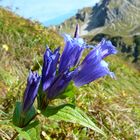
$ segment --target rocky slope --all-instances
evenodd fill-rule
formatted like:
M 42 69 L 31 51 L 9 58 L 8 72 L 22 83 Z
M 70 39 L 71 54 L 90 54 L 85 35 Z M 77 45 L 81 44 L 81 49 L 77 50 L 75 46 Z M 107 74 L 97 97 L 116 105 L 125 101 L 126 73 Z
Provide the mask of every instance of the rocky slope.
M 93 41 L 98 41 L 103 37 L 107 37 L 113 41 L 114 45 L 119 47 L 120 51 L 124 53 L 129 53 L 126 55 L 133 57 L 131 61 L 136 62 L 140 59 L 140 23 L 140 1 L 138 0 L 102 0 L 93 7 L 88 7 L 78 11 L 76 15 L 67 20 L 63 23 L 55 28 L 61 32 L 73 32 L 74 27 L 76 23 L 79 23 L 80 27 L 80 34 L 84 36 L 89 42 L 94 43 Z M 131 52 L 130 50 L 131 47 Z
M 128 35 L 130 36 L 135 35 L 139 35 L 140 33 L 140 24 L 139 26 L 140 20 L 140 1 L 138 0 L 113 0 L 102 0 L 93 7 L 84 8 L 84 9 L 78 11 L 78 13 L 73 17 L 67 20 L 59 26 L 58 27 L 59 30 L 68 30 L 73 27 L 73 25 L 77 22 L 79 22 L 81 26 L 81 35 L 94 34 L 101 33 L 107 33 L 113 35 L 120 35 L 124 36 Z

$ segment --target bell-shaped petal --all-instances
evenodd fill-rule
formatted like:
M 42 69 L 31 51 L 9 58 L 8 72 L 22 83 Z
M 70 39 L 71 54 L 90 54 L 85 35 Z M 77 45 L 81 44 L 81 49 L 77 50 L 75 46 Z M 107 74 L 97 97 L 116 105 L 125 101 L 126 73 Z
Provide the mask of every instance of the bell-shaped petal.
M 42 77 L 41 82 L 42 80 L 42 85 L 43 91 L 46 91 L 47 89 L 51 84 L 55 77 L 56 71 L 56 69 L 58 61 L 60 55 L 59 52 L 59 48 L 58 48 L 53 52 L 47 47 L 46 51 L 44 55 L 44 59 L 42 71 Z
M 94 63 L 94 61 L 93 59 L 93 63 L 89 63 L 79 66 L 76 70 L 77 73 L 75 77 L 74 75 L 73 81 L 74 80 L 76 86 L 81 86 L 89 83 L 97 79 L 106 75 L 111 75 L 109 76 L 114 77 L 114 74 L 113 73 L 109 71 L 108 64 L 103 60 L 99 61 L 99 63 Z
M 59 72 L 59 73 L 65 71 L 65 70 L 74 66 L 77 64 L 78 64 L 79 61 L 83 52 L 83 51 L 87 46 L 83 39 L 78 37 L 78 33 L 79 27 L 76 27 L 76 31 L 74 37 L 76 38 L 71 38 L 69 35 L 65 34 L 64 37 L 65 42 L 65 46 L 64 50 L 60 59 Z
M 61 94 L 63 91 L 68 85 L 72 78 L 74 74 L 74 72 L 69 72 L 67 69 L 67 71 L 60 73 L 55 79 L 52 84 L 49 88 L 47 92 L 47 98 L 49 99 L 53 99 Z
M 117 51 L 111 42 L 112 41 L 105 40 L 107 39 L 102 39 L 102 41 L 96 46 L 96 50 L 97 49 L 101 51 L 102 59 L 108 56 L 109 55 L 118 53 L 117 52 Z
M 102 56 L 101 51 L 99 48 L 98 50 L 96 46 L 95 48 L 90 51 L 89 53 L 84 59 L 82 63 L 79 67 L 81 69 L 83 67 L 85 66 L 83 65 L 96 65 L 102 60 Z
M 30 71 L 27 81 L 27 84 L 26 89 L 24 93 L 23 102 L 23 112 L 27 112 L 29 110 L 33 103 L 37 95 L 40 82 L 41 77 L 35 72 L 32 72 Z
M 83 65 L 87 65 L 87 63 L 93 65 L 94 65 L 98 64 L 101 60 L 109 55 L 114 54 L 118 53 L 117 52 L 117 51 L 110 41 L 106 41 L 104 38 L 97 46 L 93 47 L 93 48 L 85 58 L 83 61 L 81 66 L 83 67 Z M 89 47 L 92 48 L 92 46 Z
M 76 74 L 73 79 L 75 83 L 76 86 L 81 86 L 85 84 L 87 84 L 95 80 L 108 74 L 109 75 L 112 77 L 114 77 L 114 75 L 113 73 L 109 71 L 108 64 L 104 61 L 102 59 L 107 56 L 112 54 L 116 54 L 117 52 L 115 48 L 110 41 L 106 41 L 104 38 L 96 47 L 93 48 L 85 58 L 80 66 L 75 70 Z

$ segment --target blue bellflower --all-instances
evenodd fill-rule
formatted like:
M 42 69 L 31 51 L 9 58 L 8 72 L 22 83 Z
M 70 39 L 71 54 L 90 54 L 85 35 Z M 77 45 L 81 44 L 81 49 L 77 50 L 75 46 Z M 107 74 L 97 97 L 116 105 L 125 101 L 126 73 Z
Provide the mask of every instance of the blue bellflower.
M 76 66 L 76 63 L 77 65 L 79 61 L 83 52 L 83 51 L 87 46 L 85 42 L 84 42 L 82 38 L 79 38 L 78 34 L 79 30 L 79 26 L 77 24 L 75 34 L 73 39 L 71 36 L 67 35 L 68 34 L 63 35 L 64 37 L 65 42 L 65 46 L 64 50 L 60 59 L 59 72 L 60 73 L 68 69 L 69 68 Z
M 118 53 L 117 52 L 115 48 L 110 41 L 106 41 L 104 38 L 91 52 L 87 55 L 80 66 L 75 70 L 76 74 L 73 79 L 75 83 L 76 86 L 81 86 L 85 84 L 87 84 L 97 79 L 106 75 L 111 75 L 109 76 L 114 77 L 114 73 L 110 72 L 108 66 L 108 64 L 103 60 L 102 59 L 109 55 L 114 54 Z
M 117 52 L 117 51 L 115 47 L 116 46 L 112 46 L 114 45 L 110 42 L 112 41 L 107 41 L 106 39 L 102 39 L 102 41 L 96 46 L 96 50 L 97 48 L 101 53 L 101 55 L 102 59 L 108 56 L 109 55 L 118 53 Z
M 58 75 L 54 80 L 52 84 L 49 88 L 47 92 L 47 97 L 48 99 L 52 99 L 56 97 L 61 94 L 61 93 L 68 85 L 72 79 L 72 78 L 74 74 L 74 72 L 69 72 L 67 69 L 66 71 L 59 74 Z
M 69 84 L 71 80 L 73 80 L 76 86 L 83 86 L 81 85 L 87 84 L 97 79 L 106 75 L 111 75 L 109 76 L 114 77 L 114 74 L 109 70 L 108 65 L 103 59 L 106 57 L 111 54 L 115 54 L 117 52 L 115 48 L 110 41 L 107 41 L 104 39 L 95 47 L 89 53 L 85 58 L 82 63 L 78 66 L 77 66 L 81 57 L 82 53 L 83 52 L 85 48 L 93 48 L 87 45 L 86 45 L 83 39 L 79 38 L 79 33 L 78 35 L 79 30 L 79 26 L 77 24 L 75 33 L 73 38 L 72 38 L 68 35 L 64 35 L 65 43 L 65 47 L 61 57 L 60 58 L 60 62 L 58 68 L 58 72 L 56 75 L 58 60 L 59 62 L 59 56 L 60 56 L 59 52 L 59 48 L 52 52 L 48 47 L 44 55 L 44 61 L 42 71 L 42 85 L 43 91 L 45 91 L 47 99 L 51 100 L 55 98 L 61 94 L 68 85 Z M 77 67 L 75 70 L 71 71 L 72 69 L 70 68 L 74 67 L 74 69 L 76 65 Z
M 40 78 L 41 79 L 39 75 L 35 72 L 30 71 L 27 81 L 27 84 L 26 89 L 24 93 L 23 102 L 23 112 L 27 112 L 31 107 L 37 95 L 40 82 Z
M 55 77 L 56 73 L 56 69 L 58 61 L 60 55 L 59 52 L 60 48 L 57 48 L 53 53 L 47 46 L 47 48 L 44 55 L 44 59 L 42 71 L 42 83 L 43 91 L 46 91 L 53 81 Z
M 81 86 L 89 83 L 97 79 L 106 75 L 110 75 L 113 79 L 114 75 L 114 73 L 110 72 L 108 66 L 108 64 L 103 60 L 100 61 L 100 62 L 96 64 L 94 63 L 93 65 L 89 64 L 85 65 L 82 67 L 83 66 L 77 67 L 79 68 L 75 70 L 77 70 L 77 74 L 73 79 L 75 83 L 76 86 Z

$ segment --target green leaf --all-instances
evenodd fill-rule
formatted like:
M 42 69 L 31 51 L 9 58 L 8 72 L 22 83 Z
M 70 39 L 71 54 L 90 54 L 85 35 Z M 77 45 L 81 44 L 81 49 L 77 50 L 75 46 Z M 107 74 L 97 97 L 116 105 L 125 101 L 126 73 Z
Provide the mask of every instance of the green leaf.
M 72 98 L 74 98 L 75 93 L 75 89 L 76 89 L 74 85 L 73 86 L 73 82 L 70 82 L 68 86 L 57 98 L 64 99 L 67 97 Z
M 23 140 L 23 138 L 27 140 L 32 140 L 32 139 L 27 132 L 23 131 L 20 132 L 18 137 L 21 137 Z
M 19 134 L 18 133 L 18 137 L 21 137 L 27 140 L 31 140 L 31 138 L 29 134 L 25 131 L 22 130 L 22 128 L 17 127 L 13 125 L 11 125 Z
M 35 106 L 32 106 L 29 111 L 25 114 L 25 117 L 24 126 L 28 124 L 32 119 L 32 117 L 33 119 L 36 114 L 37 113 L 34 107 Z
M 62 104 L 64 105 L 56 106 L 48 106 L 45 111 L 42 111 L 42 114 L 47 117 L 50 117 L 57 114 L 60 110 L 67 106 L 69 106 L 75 108 L 75 106 L 71 104 Z
M 38 126 L 39 125 L 39 121 L 35 121 L 29 124 L 29 125 L 22 129 L 25 131 L 27 131 L 31 129 L 32 128 L 34 128 Z
M 15 111 L 14 109 L 13 118 L 13 124 L 17 126 L 20 126 L 21 119 L 20 118 L 22 107 L 20 102 L 16 102 Z
M 30 124 L 25 128 L 24 127 L 24 131 L 25 131 L 29 134 L 32 139 L 33 140 L 39 140 L 40 139 L 40 135 L 41 127 L 39 123 L 39 121 L 35 121 Z
M 65 92 L 61 95 L 56 98 L 65 99 L 67 97 L 73 98 L 74 96 L 74 92 L 70 90 L 71 91 L 67 91 Z
M 16 106 L 13 114 L 13 124 L 19 127 L 23 127 L 27 125 L 32 119 L 36 114 L 35 108 L 32 106 L 29 111 L 24 114 L 23 115 L 22 108 L 22 103 L 18 102 L 16 102 Z
M 19 133 L 18 136 L 19 139 L 23 139 L 24 138 L 28 140 L 39 140 L 40 139 L 40 135 L 41 127 L 39 123 L 39 121 L 35 121 L 31 123 L 27 126 L 23 128 L 20 128 L 12 124 L 11 125 L 13 129 L 14 129 Z
M 106 136 L 104 132 L 98 127 L 97 126 L 85 113 L 86 112 L 84 112 L 78 108 L 73 106 L 74 105 L 68 104 L 63 104 L 65 105 L 61 105 L 56 107 L 53 106 L 53 107 L 48 106 L 45 111 L 42 112 L 42 114 L 50 119 L 56 120 L 59 121 L 63 121 L 61 120 L 68 122 L 77 123 L 84 126 L 89 128 L 105 136 Z

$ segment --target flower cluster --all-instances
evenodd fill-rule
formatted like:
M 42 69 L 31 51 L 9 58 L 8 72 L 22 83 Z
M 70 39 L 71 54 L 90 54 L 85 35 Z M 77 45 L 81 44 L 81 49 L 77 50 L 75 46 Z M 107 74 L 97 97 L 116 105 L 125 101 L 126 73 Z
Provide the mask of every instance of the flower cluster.
M 86 44 L 82 38 L 80 38 L 78 33 L 79 29 L 78 24 L 73 38 L 67 34 L 63 35 L 65 41 L 65 45 L 64 50 L 61 56 L 59 52 L 61 48 L 58 48 L 53 52 L 47 47 L 46 51 L 45 51 L 43 63 L 41 81 L 39 76 L 35 73 L 30 72 L 29 76 L 26 90 L 24 96 L 23 106 L 23 110 L 28 110 L 33 103 L 36 96 L 39 85 L 39 83 L 42 90 L 42 94 L 46 95 L 41 97 L 48 99 L 46 100 L 51 100 L 56 98 L 58 96 L 63 93 L 64 89 L 69 85 L 70 81 L 72 81 L 73 80 L 76 86 L 81 86 L 89 83 L 97 79 L 106 75 L 111 75 L 109 76 L 114 77 L 114 73 L 109 71 L 108 65 L 103 59 L 109 55 L 114 54 L 118 53 L 117 52 L 115 48 L 110 41 L 103 39 L 98 45 L 94 47 L 90 47 L 93 48 L 87 55 L 81 63 L 80 62 L 81 57 L 83 52 L 86 48 L 89 48 L 89 45 Z

